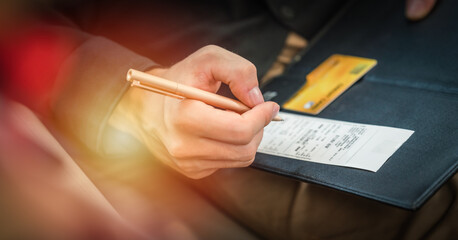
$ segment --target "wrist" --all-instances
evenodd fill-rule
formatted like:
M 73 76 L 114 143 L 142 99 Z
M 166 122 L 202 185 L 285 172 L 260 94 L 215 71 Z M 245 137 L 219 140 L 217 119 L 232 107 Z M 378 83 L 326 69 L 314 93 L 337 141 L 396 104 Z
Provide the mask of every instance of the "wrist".
M 150 137 L 157 137 L 158 131 L 161 127 L 164 112 L 163 107 L 164 96 L 147 91 L 140 88 L 130 87 L 114 110 L 109 120 L 110 125 L 117 129 L 131 134 L 146 145 L 149 145 L 151 141 Z M 157 76 L 162 77 L 168 69 L 162 68 L 155 68 L 145 71 L 146 73 Z
M 142 107 L 142 102 L 140 99 L 139 94 L 141 94 L 140 89 L 129 88 L 120 101 L 114 110 L 109 120 L 109 124 L 113 127 L 117 129 L 131 134 L 138 138 L 139 138 L 140 134 L 140 128 L 141 124 L 140 119 L 138 112 Z

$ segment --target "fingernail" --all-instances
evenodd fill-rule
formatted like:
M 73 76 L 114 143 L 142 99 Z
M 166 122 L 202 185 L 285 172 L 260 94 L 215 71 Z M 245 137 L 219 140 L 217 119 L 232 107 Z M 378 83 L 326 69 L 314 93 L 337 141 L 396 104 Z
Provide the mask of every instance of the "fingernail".
M 415 1 L 410 1 L 410 4 L 408 4 L 407 9 L 407 13 L 406 13 L 408 17 L 413 19 L 414 20 L 418 18 L 424 14 L 424 2 L 420 0 L 413 0 Z
M 273 112 L 271 120 L 278 115 L 279 111 L 280 108 L 278 104 L 275 104 L 274 109 L 273 107 Z
M 253 106 L 257 105 L 263 102 L 264 102 L 264 100 L 261 92 L 259 88 L 260 87 L 255 87 L 249 91 L 249 97 L 251 102 Z

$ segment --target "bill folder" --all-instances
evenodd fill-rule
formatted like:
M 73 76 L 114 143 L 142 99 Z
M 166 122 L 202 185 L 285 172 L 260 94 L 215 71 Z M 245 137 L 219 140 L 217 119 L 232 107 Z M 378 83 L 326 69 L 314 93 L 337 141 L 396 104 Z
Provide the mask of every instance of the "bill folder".
M 361 0 L 352 2 L 313 39 L 311 43 L 283 75 L 274 79 L 262 89 L 263 93 L 272 92 L 273 100 L 282 105 L 304 84 L 305 76 L 332 54 L 342 54 L 377 59 L 378 65 L 327 107 L 316 117 L 361 123 L 395 127 L 414 130 L 415 132 L 408 141 L 401 146 L 376 173 L 355 169 L 321 164 L 258 153 L 254 162 L 253 167 L 299 180 L 323 185 L 332 188 L 355 194 L 406 209 L 417 209 L 430 197 L 457 171 L 458 165 L 458 29 L 456 9 L 458 9 L 458 1 L 441 1 L 427 18 L 418 22 L 410 22 L 404 17 L 405 1 L 394 0 L 384 1 L 365 1 Z

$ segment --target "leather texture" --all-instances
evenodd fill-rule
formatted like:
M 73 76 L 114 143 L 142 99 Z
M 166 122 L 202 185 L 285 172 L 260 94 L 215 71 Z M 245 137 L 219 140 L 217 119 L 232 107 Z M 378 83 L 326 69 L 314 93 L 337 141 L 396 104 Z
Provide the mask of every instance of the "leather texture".
M 360 170 L 301 161 L 262 154 L 258 154 L 254 163 L 254 167 L 307 182 L 315 183 L 355 194 L 406 209 L 417 209 L 440 188 L 458 169 L 458 64 L 458 29 L 456 12 L 458 1 L 440 1 L 428 18 L 419 22 L 408 22 L 404 16 L 404 1 L 393 0 L 385 1 L 360 1 L 351 2 L 338 19 L 329 25 L 318 35 L 285 74 L 275 79 L 261 90 L 278 92 L 278 96 L 272 99 L 281 105 L 304 84 L 305 76 L 329 56 L 338 53 L 377 59 L 378 65 L 324 110 L 317 117 L 361 123 L 396 127 L 414 130 L 414 134 L 376 173 Z

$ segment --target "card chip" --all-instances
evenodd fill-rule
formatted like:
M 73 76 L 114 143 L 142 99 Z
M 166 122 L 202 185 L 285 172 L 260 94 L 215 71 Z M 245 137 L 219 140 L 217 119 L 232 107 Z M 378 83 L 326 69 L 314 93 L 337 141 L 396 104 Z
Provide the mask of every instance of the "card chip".
M 306 76 L 306 84 L 288 100 L 282 107 L 289 110 L 303 112 L 315 115 L 319 113 L 334 100 L 377 64 L 377 60 L 344 55 L 334 54 L 327 59 Z
M 358 74 L 362 71 L 367 67 L 367 64 L 359 64 L 352 70 L 351 70 L 350 74 Z

